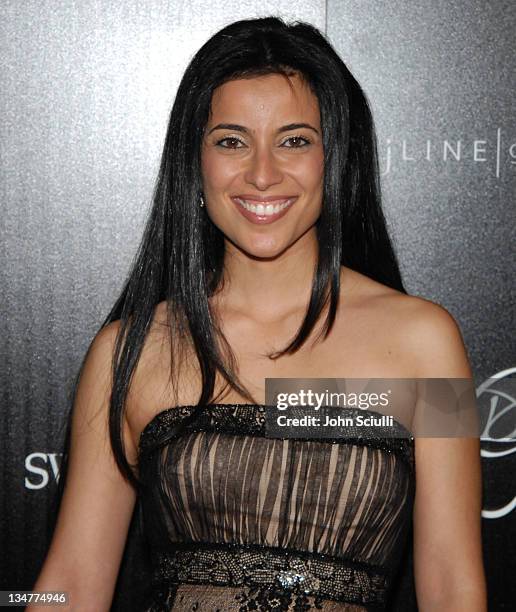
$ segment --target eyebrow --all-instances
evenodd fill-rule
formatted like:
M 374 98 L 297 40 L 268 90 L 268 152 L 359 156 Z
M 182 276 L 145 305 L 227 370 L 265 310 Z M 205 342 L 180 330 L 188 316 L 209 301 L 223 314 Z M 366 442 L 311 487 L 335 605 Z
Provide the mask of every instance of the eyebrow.
M 209 130 L 208 135 L 214 131 L 220 129 L 225 129 L 235 131 L 237 131 L 248 134 L 249 130 L 245 127 L 237 124 L 221 123 L 215 126 Z M 319 131 L 314 127 L 307 123 L 291 123 L 278 128 L 277 133 L 294 130 L 302 128 L 306 128 L 312 130 L 319 135 Z

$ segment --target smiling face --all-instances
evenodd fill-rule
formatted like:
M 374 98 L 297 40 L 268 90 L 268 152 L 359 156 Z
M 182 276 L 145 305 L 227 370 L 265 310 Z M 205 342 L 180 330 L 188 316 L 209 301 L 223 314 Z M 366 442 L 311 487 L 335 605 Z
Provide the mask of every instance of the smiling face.
M 274 258 L 296 243 L 301 246 L 307 241 L 316 241 L 315 224 L 321 212 L 323 186 L 324 158 L 318 101 L 306 82 L 296 75 L 289 78 L 290 84 L 283 75 L 273 74 L 259 77 L 229 81 L 216 89 L 212 97 L 210 118 L 206 127 L 202 151 L 202 182 L 207 211 L 212 221 L 224 234 L 228 242 L 249 255 L 259 258 Z

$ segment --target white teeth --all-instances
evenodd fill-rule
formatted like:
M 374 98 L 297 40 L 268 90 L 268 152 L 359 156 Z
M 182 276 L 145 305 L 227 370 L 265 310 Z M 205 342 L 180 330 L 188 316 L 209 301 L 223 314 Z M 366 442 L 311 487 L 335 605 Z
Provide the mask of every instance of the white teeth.
M 264 216 L 271 216 L 278 213 L 284 209 L 292 203 L 292 199 L 286 200 L 280 204 L 272 205 L 273 204 L 268 204 L 265 206 L 262 204 L 255 205 L 248 202 L 239 198 L 234 199 L 247 210 L 257 215 Z

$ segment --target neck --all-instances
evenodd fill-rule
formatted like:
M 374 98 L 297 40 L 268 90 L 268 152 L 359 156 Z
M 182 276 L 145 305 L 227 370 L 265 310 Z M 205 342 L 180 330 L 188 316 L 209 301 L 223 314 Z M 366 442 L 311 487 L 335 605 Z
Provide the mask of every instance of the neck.
M 224 263 L 224 285 L 216 300 L 219 307 L 245 313 L 249 317 L 259 322 L 276 321 L 298 310 L 305 311 L 309 302 L 318 254 L 317 238 L 314 227 L 276 258 L 262 259 L 253 257 L 227 242 Z

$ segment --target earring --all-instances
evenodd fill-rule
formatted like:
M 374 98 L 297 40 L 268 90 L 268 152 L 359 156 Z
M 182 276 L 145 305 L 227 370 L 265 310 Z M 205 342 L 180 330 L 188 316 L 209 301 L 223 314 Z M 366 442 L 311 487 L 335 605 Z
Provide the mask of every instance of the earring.
M 205 207 L 205 204 L 204 199 L 202 193 L 200 196 L 200 206 L 201 208 Z

